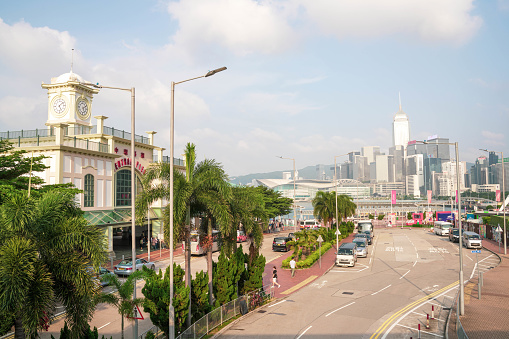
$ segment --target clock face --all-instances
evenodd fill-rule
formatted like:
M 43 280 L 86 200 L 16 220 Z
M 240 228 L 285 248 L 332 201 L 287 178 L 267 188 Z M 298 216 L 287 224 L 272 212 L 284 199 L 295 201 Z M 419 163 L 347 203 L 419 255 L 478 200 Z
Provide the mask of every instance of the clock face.
M 59 98 L 55 100 L 53 104 L 53 109 L 55 113 L 60 114 L 64 113 L 64 112 L 66 109 L 66 103 L 64 99 L 60 98 Z
M 77 104 L 77 111 L 78 115 L 82 118 L 86 118 L 88 113 L 88 105 L 86 101 L 84 100 L 79 100 Z

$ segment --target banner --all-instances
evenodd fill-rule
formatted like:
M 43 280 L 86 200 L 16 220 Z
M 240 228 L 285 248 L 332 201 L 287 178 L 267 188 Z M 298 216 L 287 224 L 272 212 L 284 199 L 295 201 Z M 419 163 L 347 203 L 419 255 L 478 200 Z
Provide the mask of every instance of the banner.
M 396 190 L 391 190 L 391 204 L 396 204 Z
M 458 190 L 456 190 L 456 203 L 458 203 Z
M 432 196 L 432 192 L 431 190 L 427 190 L 427 194 L 428 204 L 432 203 L 431 202 Z
M 500 202 L 500 193 L 501 191 L 500 190 L 496 190 L 496 201 L 499 202 Z

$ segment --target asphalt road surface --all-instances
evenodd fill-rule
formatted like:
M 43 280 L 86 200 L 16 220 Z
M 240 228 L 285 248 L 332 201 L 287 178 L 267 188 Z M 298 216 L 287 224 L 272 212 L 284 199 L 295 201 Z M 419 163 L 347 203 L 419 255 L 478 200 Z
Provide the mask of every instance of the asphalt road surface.
M 349 268 L 335 267 L 311 284 L 286 298 L 277 301 L 258 312 L 250 313 L 221 333 L 221 338 L 333 338 L 418 338 L 418 324 L 421 324 L 421 338 L 439 338 L 443 336 L 446 317 L 458 289 L 459 263 L 458 244 L 450 243 L 447 237 L 441 237 L 422 229 L 411 229 L 390 228 L 377 230 L 374 243 L 368 247 L 370 252 L 367 258 L 359 258 L 355 267 Z M 477 266 L 483 271 L 490 269 L 498 259 L 487 250 L 478 255 L 479 266 L 476 261 L 476 255 L 463 248 L 465 281 L 478 272 Z M 426 327 L 428 314 L 432 316 L 432 306 L 435 319 L 430 320 L 428 330 Z

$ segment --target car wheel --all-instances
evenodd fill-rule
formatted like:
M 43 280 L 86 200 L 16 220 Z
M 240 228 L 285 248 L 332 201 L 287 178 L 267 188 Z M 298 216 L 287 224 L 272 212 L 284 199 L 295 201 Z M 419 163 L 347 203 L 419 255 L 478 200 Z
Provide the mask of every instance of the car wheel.
M 155 265 L 152 265 L 150 269 L 154 271 L 155 271 Z

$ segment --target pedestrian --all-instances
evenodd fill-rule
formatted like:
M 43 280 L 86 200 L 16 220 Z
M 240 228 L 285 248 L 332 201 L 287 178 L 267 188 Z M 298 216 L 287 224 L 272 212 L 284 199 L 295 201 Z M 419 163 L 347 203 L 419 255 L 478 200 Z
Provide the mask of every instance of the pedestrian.
M 291 274 L 292 279 L 294 277 L 295 271 L 296 263 L 293 257 L 292 258 L 290 262 Z
M 280 284 L 277 281 L 277 271 L 276 266 L 273 266 L 273 283 L 272 287 L 274 287 L 274 285 L 278 285 L 278 288 L 280 288 Z
M 140 246 L 141 250 L 143 250 L 143 246 L 144 242 L 143 235 L 140 239 Z

